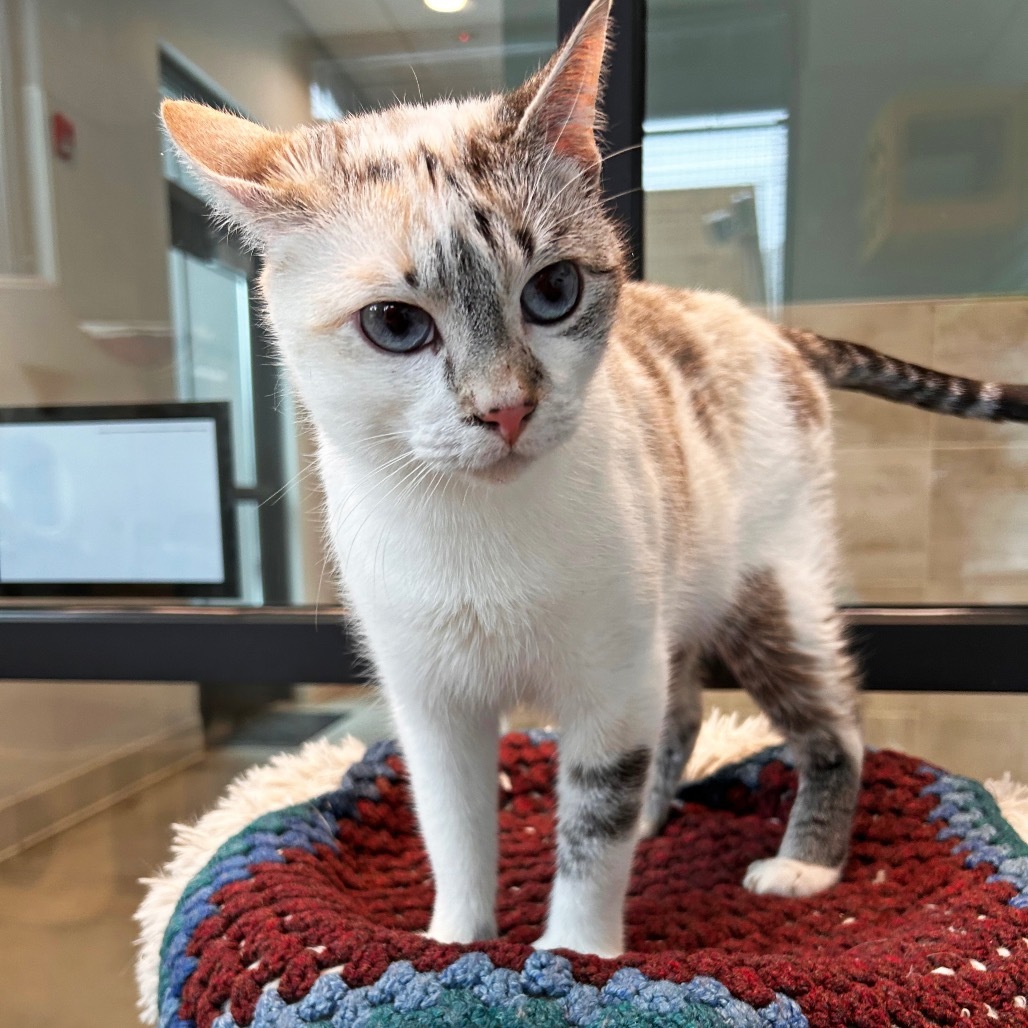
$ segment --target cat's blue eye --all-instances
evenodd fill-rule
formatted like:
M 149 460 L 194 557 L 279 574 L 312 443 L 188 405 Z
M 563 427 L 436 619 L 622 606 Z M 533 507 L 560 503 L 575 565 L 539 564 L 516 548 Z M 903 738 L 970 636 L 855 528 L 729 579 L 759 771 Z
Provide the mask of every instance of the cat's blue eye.
M 570 315 L 577 305 L 581 294 L 581 276 L 575 264 L 570 261 L 564 260 L 548 266 L 532 277 L 523 290 L 521 296 L 521 306 L 526 319 L 539 324 L 554 323 Z
M 432 342 L 436 334 L 435 323 L 428 313 L 416 306 L 400 302 L 378 302 L 363 307 L 358 314 L 359 325 L 366 338 L 377 347 L 393 353 L 411 353 Z

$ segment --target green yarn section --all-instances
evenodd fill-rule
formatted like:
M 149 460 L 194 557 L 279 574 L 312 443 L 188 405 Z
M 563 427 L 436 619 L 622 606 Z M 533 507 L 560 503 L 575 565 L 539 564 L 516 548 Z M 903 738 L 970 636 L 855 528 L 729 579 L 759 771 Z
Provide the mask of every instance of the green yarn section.
M 568 1022 L 559 1003 L 552 999 L 528 998 L 513 1008 L 489 1007 L 466 989 L 444 990 L 433 1007 L 415 1012 L 401 1012 L 388 1005 L 372 1010 L 362 1024 L 367 1028 L 412 1028 L 419 1025 L 428 1028 L 460 1028 L 465 1025 L 480 1028 L 524 1028 L 525 1024 L 537 1028 L 567 1028 Z M 628 1003 L 618 1003 L 602 1008 L 597 1019 L 590 1022 L 590 1028 L 725 1028 L 730 1023 L 715 1010 L 703 1004 L 692 1005 L 685 1011 L 674 1013 L 642 1012 Z M 330 1022 L 317 1022 L 316 1028 L 330 1028 Z
M 987 823 L 997 829 L 997 836 L 988 842 L 991 846 L 1000 845 L 1010 848 L 1010 857 L 1028 857 L 1028 843 L 1020 836 L 1003 816 L 994 798 L 982 784 L 972 779 L 953 775 L 952 778 L 959 781 L 962 789 L 973 794 L 973 802 L 969 804 L 960 804 L 961 808 L 981 813 L 979 821 Z M 953 796 L 949 794 L 945 799 L 952 800 Z

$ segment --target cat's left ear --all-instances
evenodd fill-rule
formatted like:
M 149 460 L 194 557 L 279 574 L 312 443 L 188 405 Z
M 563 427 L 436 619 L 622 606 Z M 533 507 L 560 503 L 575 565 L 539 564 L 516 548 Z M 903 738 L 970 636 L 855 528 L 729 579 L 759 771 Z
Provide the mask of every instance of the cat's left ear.
M 518 132 L 540 134 L 557 155 L 570 158 L 598 176 L 602 163 L 596 139 L 598 124 L 597 104 L 601 93 L 611 0 L 594 0 L 562 47 L 540 73 L 521 89 L 534 89 L 534 94 L 521 119 Z

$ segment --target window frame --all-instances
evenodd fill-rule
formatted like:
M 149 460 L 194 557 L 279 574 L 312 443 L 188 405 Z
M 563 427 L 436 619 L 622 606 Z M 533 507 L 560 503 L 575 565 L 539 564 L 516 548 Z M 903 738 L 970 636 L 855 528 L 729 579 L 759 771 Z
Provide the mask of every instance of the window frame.
M 50 118 L 40 76 L 38 10 L 32 0 L 0 0 L 0 285 L 6 288 L 48 286 L 57 282 L 58 274 L 54 220 L 51 157 L 47 130 Z M 20 223 L 11 218 L 12 211 L 21 213 Z M 15 267 L 20 253 L 25 267 Z

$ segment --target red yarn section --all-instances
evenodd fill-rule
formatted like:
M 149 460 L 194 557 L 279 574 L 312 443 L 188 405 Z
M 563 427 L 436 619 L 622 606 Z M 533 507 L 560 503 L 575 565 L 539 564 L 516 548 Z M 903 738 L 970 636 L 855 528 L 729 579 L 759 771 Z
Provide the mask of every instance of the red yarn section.
M 740 885 L 748 863 L 776 852 L 796 786 L 794 773 L 778 761 L 765 766 L 755 791 L 740 784 L 676 811 L 661 837 L 639 845 L 627 909 L 629 953 L 614 961 L 569 953 L 578 980 L 600 986 L 620 966 L 635 966 L 650 978 L 684 982 L 700 974 L 718 979 L 743 1001 L 762 1008 L 780 991 L 796 999 L 813 1026 L 1028 1025 L 1028 1013 L 1018 1005 L 1028 986 L 1028 913 L 1010 907 L 1011 885 L 985 882 L 993 867 L 967 868 L 926 817 L 938 800 L 919 795 L 930 779 L 916 771 L 922 762 L 898 753 L 868 754 L 849 862 L 842 883 L 828 892 L 806 900 L 753 896 Z M 500 844 L 499 939 L 472 947 L 438 945 L 415 934 L 428 924 L 433 896 L 428 869 L 404 782 L 380 779 L 381 801 L 360 801 L 361 819 L 339 823 L 339 851 L 286 851 L 286 862 L 255 865 L 252 878 L 226 886 L 212 899 L 221 912 L 202 923 L 189 948 L 200 964 L 185 986 L 180 1015 L 208 1028 L 227 999 L 237 1024 L 249 1024 L 262 986 L 278 978 L 280 996 L 290 1003 L 303 997 L 323 969 L 339 966 L 350 986 L 371 984 L 396 960 L 409 959 L 418 970 L 441 970 L 467 949 L 481 949 L 498 965 L 520 970 L 544 921 L 554 862 L 554 745 L 510 735 L 502 745 L 503 786 L 500 790 Z

